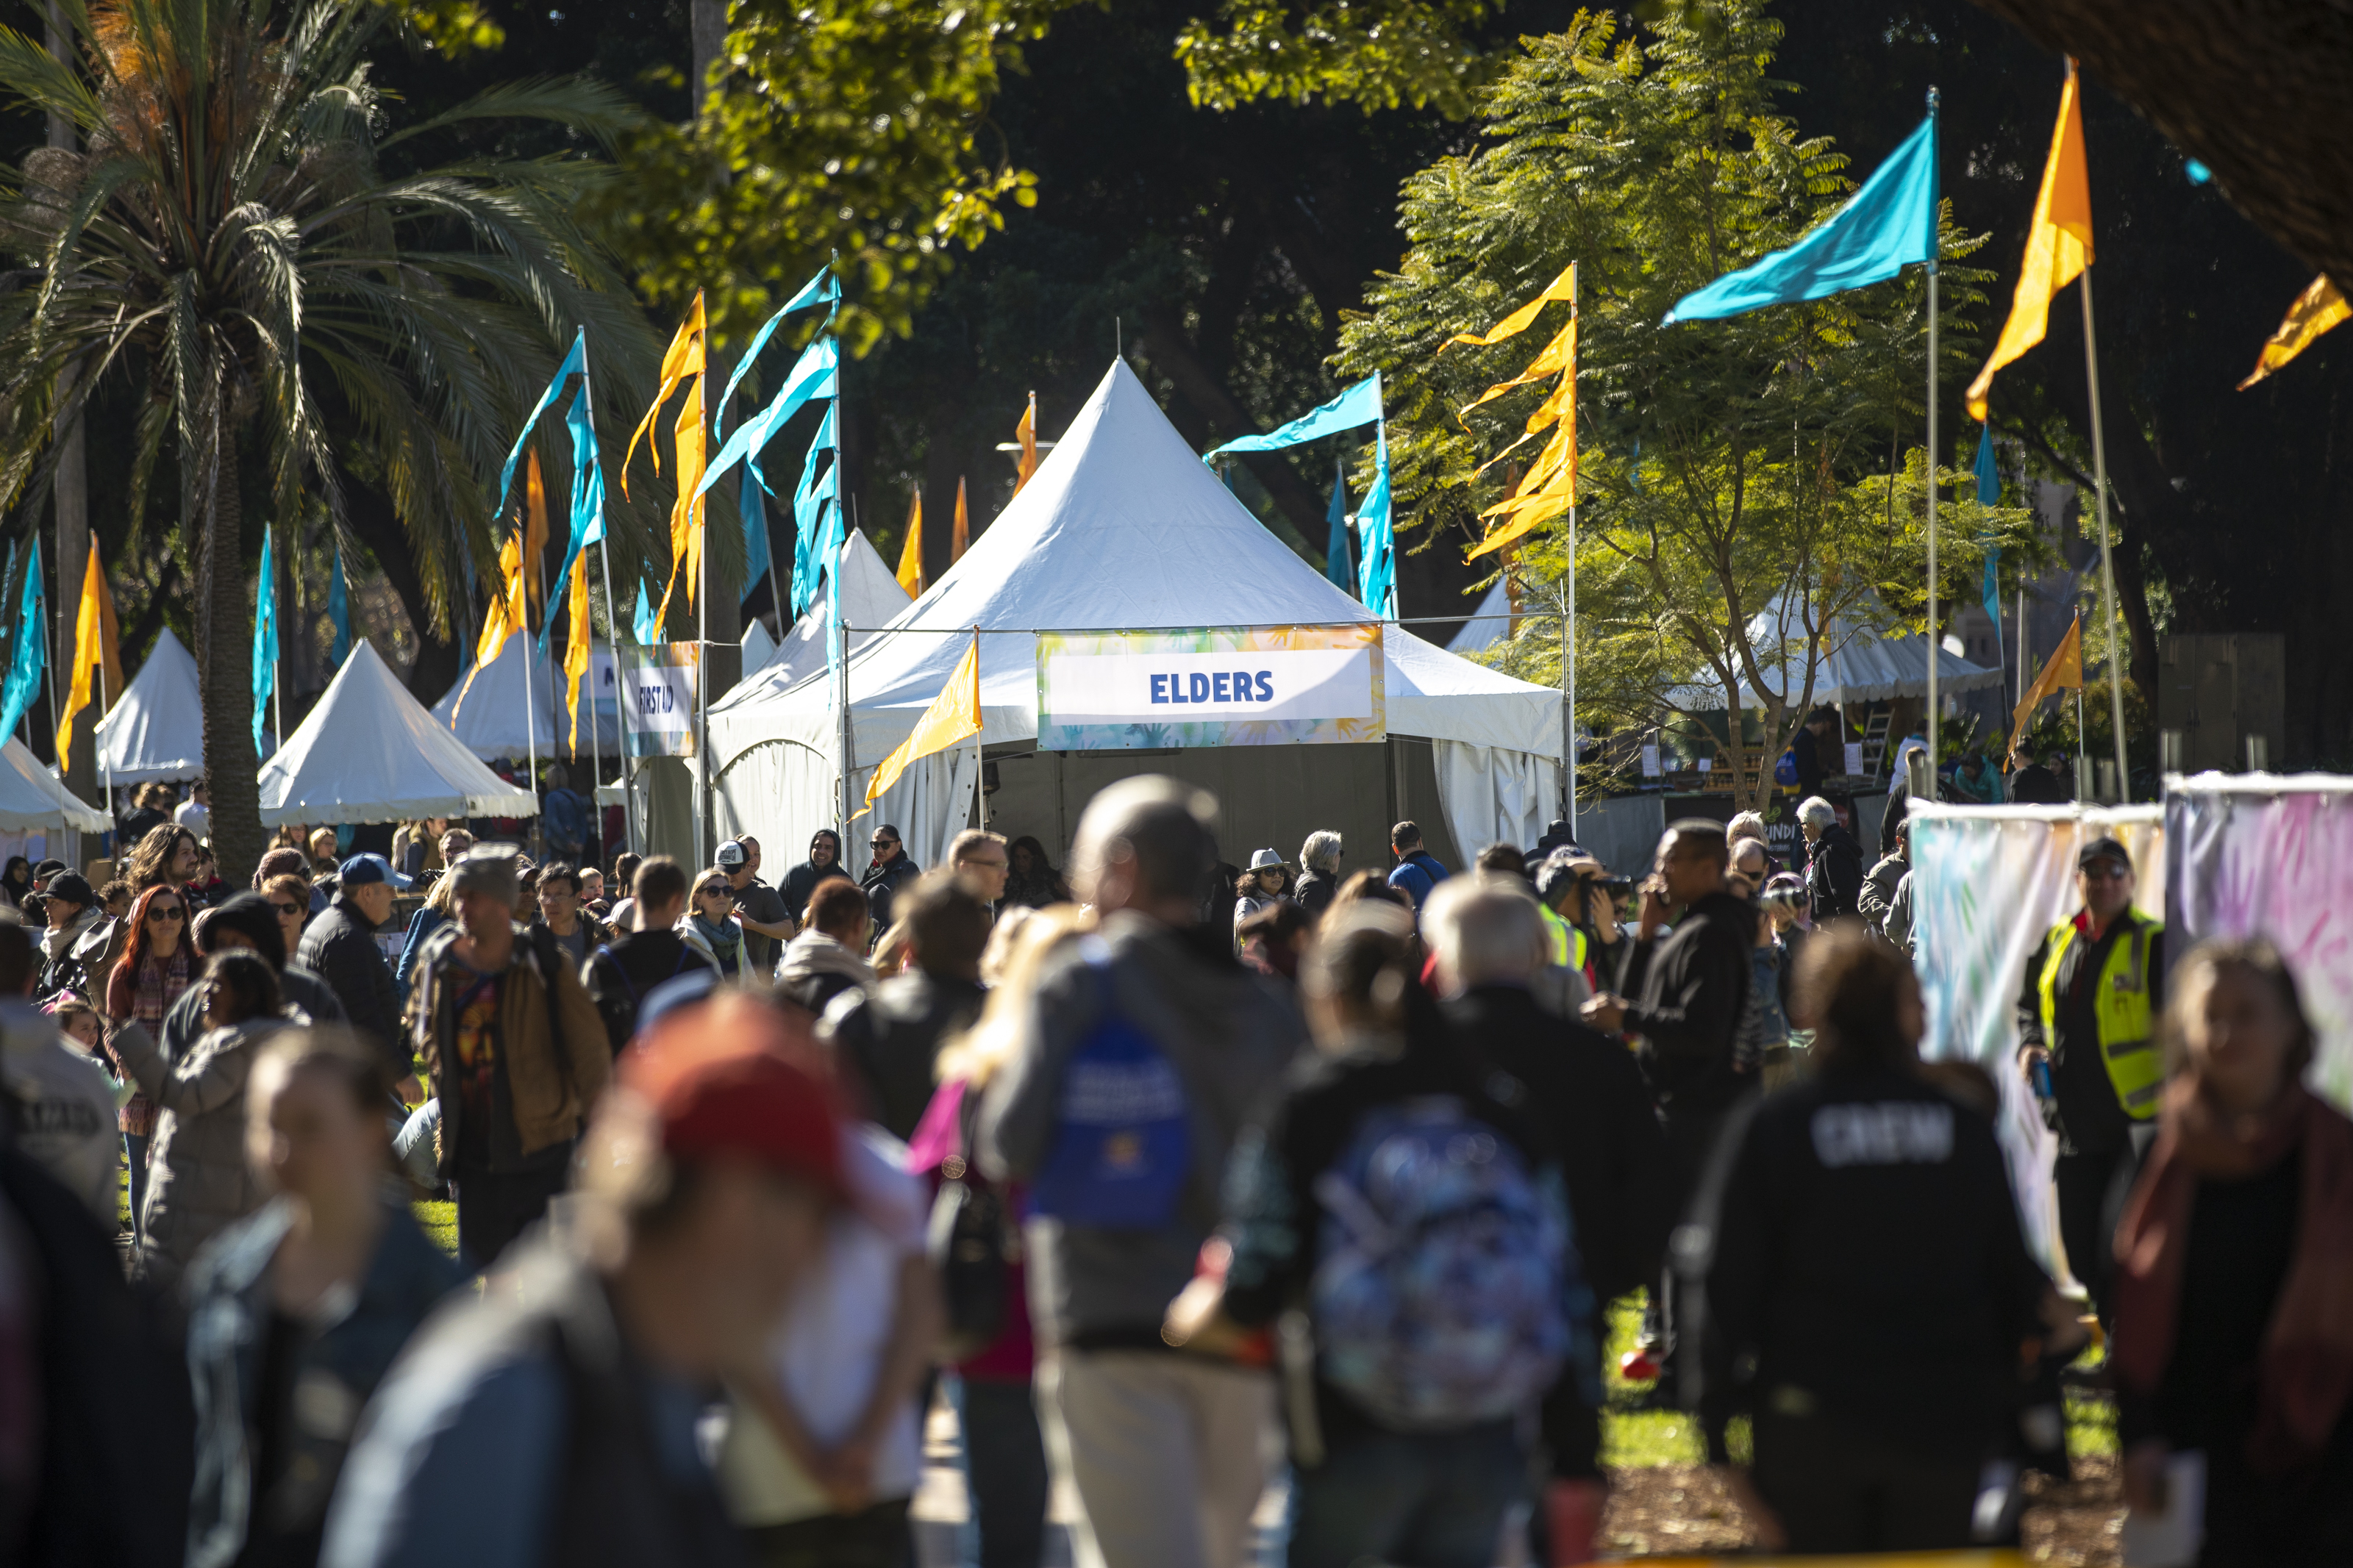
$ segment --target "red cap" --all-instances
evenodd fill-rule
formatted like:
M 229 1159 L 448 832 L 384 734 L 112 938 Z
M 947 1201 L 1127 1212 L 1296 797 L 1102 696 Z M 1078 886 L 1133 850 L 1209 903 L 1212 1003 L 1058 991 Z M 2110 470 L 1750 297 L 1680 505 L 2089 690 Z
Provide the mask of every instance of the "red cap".
M 833 1089 L 822 1071 L 807 1025 L 743 994 L 723 994 L 708 1003 L 680 1008 L 663 1017 L 620 1058 L 618 1081 L 650 1105 L 660 1122 L 664 1152 L 681 1160 L 729 1152 L 747 1156 L 838 1193 L 841 1190 L 841 1120 Z

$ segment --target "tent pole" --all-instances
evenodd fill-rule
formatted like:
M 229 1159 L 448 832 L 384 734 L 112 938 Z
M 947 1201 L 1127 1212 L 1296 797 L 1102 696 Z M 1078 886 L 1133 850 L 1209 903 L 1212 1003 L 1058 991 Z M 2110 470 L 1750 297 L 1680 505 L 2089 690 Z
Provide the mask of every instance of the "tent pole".
M 1927 325 L 1926 452 L 1926 736 L 1930 761 L 1931 789 L 1935 789 L 1940 760 L 1938 668 L 1941 650 L 1939 631 L 1936 519 L 1939 483 L 1937 440 L 1938 267 L 1933 258 L 1926 263 Z
M 2130 804 L 2131 793 L 2127 770 L 2122 686 L 2126 664 L 2126 651 L 2120 634 L 2111 554 L 2107 479 L 2090 268 L 2088 260 L 2083 271 L 2081 294 L 2091 416 L 2105 612 L 2108 637 L 2114 746 L 2119 804 Z
M 528 763 L 525 789 L 536 799 L 538 779 L 536 763 L 535 710 L 530 668 L 532 649 L 527 613 L 522 625 L 515 635 L 523 638 L 521 661 L 526 701 L 526 731 Z M 533 823 L 525 827 L 526 844 L 530 843 L 539 830 L 535 812 Z
M 695 711 L 696 723 L 694 805 L 697 866 L 707 866 L 713 863 L 706 850 L 706 834 L 711 808 L 707 745 L 707 705 L 708 666 L 707 614 L 710 584 L 706 572 L 696 599 L 697 625 L 696 628 Z
M 616 680 L 617 736 L 621 751 L 620 760 L 625 795 L 623 834 L 623 849 L 633 852 L 634 773 L 628 743 L 628 723 L 619 682 L 617 616 L 609 572 L 609 542 L 600 542 L 598 548 L 604 582 L 608 622 L 608 652 L 611 656 Z

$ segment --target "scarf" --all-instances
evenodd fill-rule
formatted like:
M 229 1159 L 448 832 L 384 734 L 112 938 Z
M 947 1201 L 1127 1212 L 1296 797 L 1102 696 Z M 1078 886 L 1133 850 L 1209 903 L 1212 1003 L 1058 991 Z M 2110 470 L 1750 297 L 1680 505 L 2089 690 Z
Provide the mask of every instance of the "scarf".
M 2260 1356 L 2256 1425 L 2248 1440 L 2248 1460 L 2259 1471 L 2277 1474 L 2303 1468 L 2326 1447 L 2353 1394 L 2353 1123 L 2296 1084 L 2260 1115 L 2234 1117 L 2215 1106 L 2194 1074 L 2184 1074 L 2168 1089 L 2160 1132 L 2119 1226 L 2115 1245 L 2118 1263 L 2114 1352 L 2118 1377 L 2127 1386 L 2147 1393 L 2160 1382 L 2173 1353 L 2192 1207 L 2200 1179 L 2240 1180 L 2259 1174 L 2300 1150 L 2300 1204 L 2293 1251 Z
M 729 919 L 712 923 L 698 912 L 690 917 L 695 930 L 710 946 L 723 969 L 733 971 L 740 969 L 743 930 L 734 921 Z

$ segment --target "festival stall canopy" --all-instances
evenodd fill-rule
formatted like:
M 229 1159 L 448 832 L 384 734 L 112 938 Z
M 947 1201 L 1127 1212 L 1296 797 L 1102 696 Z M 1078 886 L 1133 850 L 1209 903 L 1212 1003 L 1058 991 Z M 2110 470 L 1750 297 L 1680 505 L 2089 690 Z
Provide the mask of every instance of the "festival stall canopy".
M 1447 651 L 1460 656 L 1483 651 L 1505 640 L 1509 637 L 1511 618 L 1505 579 L 1499 575 L 1463 626 L 1447 645 Z
M 913 602 L 860 530 L 852 530 L 840 550 L 841 599 L 845 624 L 849 627 L 853 650 L 864 648 L 879 629 L 891 622 Z M 768 643 L 765 656 L 754 664 L 751 634 L 744 638 L 744 675 L 747 684 L 756 676 L 764 688 L 774 692 L 785 691 L 812 672 L 825 668 L 829 596 L 819 592 L 808 612 L 787 632 L 782 644 Z
M 536 755 L 542 762 L 571 752 L 572 720 L 559 687 L 560 647 L 543 658 L 536 652 L 535 637 L 512 635 L 468 688 L 464 672 L 431 710 L 444 729 L 452 731 L 473 755 L 485 761 Z M 609 680 L 610 658 L 599 652 L 583 675 L 577 752 L 584 758 L 592 752 L 590 692 L 600 679 Z M 595 745 L 607 759 L 618 755 L 619 726 L 614 699 L 607 697 L 602 713 L 595 716 Z M 528 729 L 522 666 L 528 654 L 533 666 Z
M 39 762 L 21 741 L 11 738 L 0 749 L 8 765 L 0 769 L 0 830 L 14 832 L 70 828 L 91 833 L 104 832 L 112 826 L 105 813 L 82 802 L 69 790 L 50 767 Z
M 197 778 L 204 773 L 202 720 L 196 661 L 184 645 L 167 626 L 161 631 L 136 675 L 131 678 L 117 702 L 97 727 L 100 775 L 118 785 Z
M 906 738 L 981 630 L 980 679 L 984 742 L 994 745 L 1037 736 L 1037 632 L 1365 624 L 1378 618 L 1267 531 L 1199 460 L 1124 361 L 1115 363 L 1030 481 L 944 576 L 850 658 L 851 754 L 859 767 L 871 767 Z M 790 816 L 797 839 L 811 821 L 832 821 L 830 772 L 840 753 L 829 681 L 822 667 L 786 686 L 763 676 L 713 704 L 708 721 L 713 767 L 731 809 L 765 823 Z M 1561 697 L 1449 654 L 1392 623 L 1383 630 L 1388 732 L 1512 754 L 1557 773 Z M 960 826 L 964 808 L 945 799 L 902 809 L 886 799 L 881 820 L 912 823 L 923 810 Z M 728 771 L 756 746 L 794 760 Z M 968 808 L 971 780 L 957 785 Z
M 1920 634 L 1886 635 L 1873 630 L 1861 617 L 1832 616 L 1826 625 L 1813 677 L 1812 701 L 1817 705 L 1853 704 L 1926 696 L 1928 639 Z M 1780 691 L 1792 707 L 1805 696 L 1809 659 L 1807 618 L 1787 595 L 1780 595 L 1749 621 L 1748 632 L 1767 689 Z M 2002 685 L 2003 671 L 1981 667 L 1939 647 L 1936 652 L 1940 695 Z M 1725 706 L 1722 685 L 1708 678 L 1671 693 L 1668 700 L 1688 711 L 1721 710 Z M 1738 706 L 1746 709 L 1767 705 L 1753 686 L 1744 681 L 1738 691 Z
M 340 672 L 280 751 L 259 770 L 261 820 L 268 826 L 290 822 L 316 825 L 359 824 L 425 818 L 536 815 L 537 796 L 499 777 L 410 694 L 367 641 L 357 641 Z

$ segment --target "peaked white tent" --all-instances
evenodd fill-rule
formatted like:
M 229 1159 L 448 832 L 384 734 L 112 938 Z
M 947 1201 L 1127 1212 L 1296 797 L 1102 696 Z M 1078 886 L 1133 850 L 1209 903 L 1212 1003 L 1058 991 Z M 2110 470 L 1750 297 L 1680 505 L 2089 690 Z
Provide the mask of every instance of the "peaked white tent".
M 1482 651 L 1505 640 L 1509 634 L 1511 619 L 1507 587 L 1503 576 L 1499 575 L 1472 613 L 1472 617 L 1447 645 L 1447 651 L 1460 656 Z
M 464 673 L 432 708 L 433 715 L 480 759 L 522 758 L 534 754 L 544 763 L 570 752 L 571 715 L 560 694 L 562 647 L 552 641 L 546 659 L 536 657 L 536 638 L 519 634 L 509 637 L 498 655 L 473 680 L 470 690 Z M 598 649 L 582 678 L 578 755 L 590 756 L 592 716 L 596 728 L 596 744 L 608 761 L 618 756 L 619 727 L 615 698 L 606 696 L 600 712 L 588 700 L 587 692 L 612 685 L 609 652 Z M 533 665 L 528 731 L 522 666 L 528 648 Z
M 845 623 L 850 627 L 853 651 L 865 647 L 879 629 L 893 620 L 913 602 L 860 529 L 851 530 L 840 551 L 841 596 Z M 756 677 L 766 689 L 782 691 L 825 667 L 829 597 L 821 587 L 812 606 L 786 633 L 782 644 L 770 643 L 764 658 L 755 665 L 749 634 L 744 640 L 744 680 L 748 684 Z
M 259 772 L 260 817 L 266 826 L 292 822 L 315 825 L 364 824 L 440 816 L 533 816 L 538 810 L 536 795 L 500 778 L 412 696 L 366 640 L 361 638 L 309 715 Z
M 12 738 L 0 746 L 0 755 L 7 765 L 0 766 L 0 831 L 19 832 L 34 829 L 55 830 L 69 828 L 92 833 L 105 832 L 112 826 L 105 813 L 76 797 L 50 767 L 39 762 L 21 741 Z
M 1114 363 L 1030 481 L 947 574 L 850 658 L 851 760 L 860 791 L 875 764 L 907 736 L 982 627 L 980 658 L 983 742 L 994 746 L 1036 739 L 1037 632 L 1365 623 L 1378 619 L 1266 531 L 1198 459 L 1123 360 Z M 1457 658 L 1393 625 L 1384 630 L 1387 723 L 1391 735 L 1431 742 L 1438 792 L 1456 842 L 1533 841 L 1556 802 L 1560 696 Z M 766 845 L 795 845 L 836 819 L 840 742 L 831 685 L 822 665 L 788 683 L 762 676 L 714 704 L 708 721 L 722 829 L 756 832 Z M 918 863 L 934 864 L 972 812 L 976 753 L 963 747 L 923 760 L 882 797 L 873 821 L 898 825 Z M 1283 767 L 1271 753 L 1292 752 L 1291 770 L 1333 766 L 1337 747 L 1236 748 L 1272 789 Z M 1378 864 L 1386 850 L 1359 837 L 1351 844 L 1357 864 Z M 1134 753 L 1070 753 L 1072 759 L 1133 758 Z M 1388 806 L 1376 801 L 1358 815 L 1366 822 Z
M 1852 704 L 1926 696 L 1929 639 L 1919 634 L 1883 635 L 1852 617 L 1832 616 L 1824 628 L 1820 658 L 1813 671 L 1813 702 L 1818 705 Z M 1794 705 L 1805 695 L 1808 671 L 1808 622 L 1800 607 L 1780 595 L 1749 621 L 1748 632 L 1767 689 L 1784 692 L 1784 700 Z M 2001 686 L 2005 672 L 1978 666 L 1940 647 L 1936 650 L 1940 694 Z M 1671 693 L 1671 700 L 1691 710 L 1721 710 L 1725 705 L 1721 685 L 1704 680 Z M 1743 709 L 1767 706 L 1766 700 L 1744 680 L 1736 699 Z
M 117 785 L 196 778 L 203 773 L 202 720 L 197 665 L 191 653 L 167 626 L 161 631 L 143 663 L 97 729 L 101 777 L 110 776 Z

